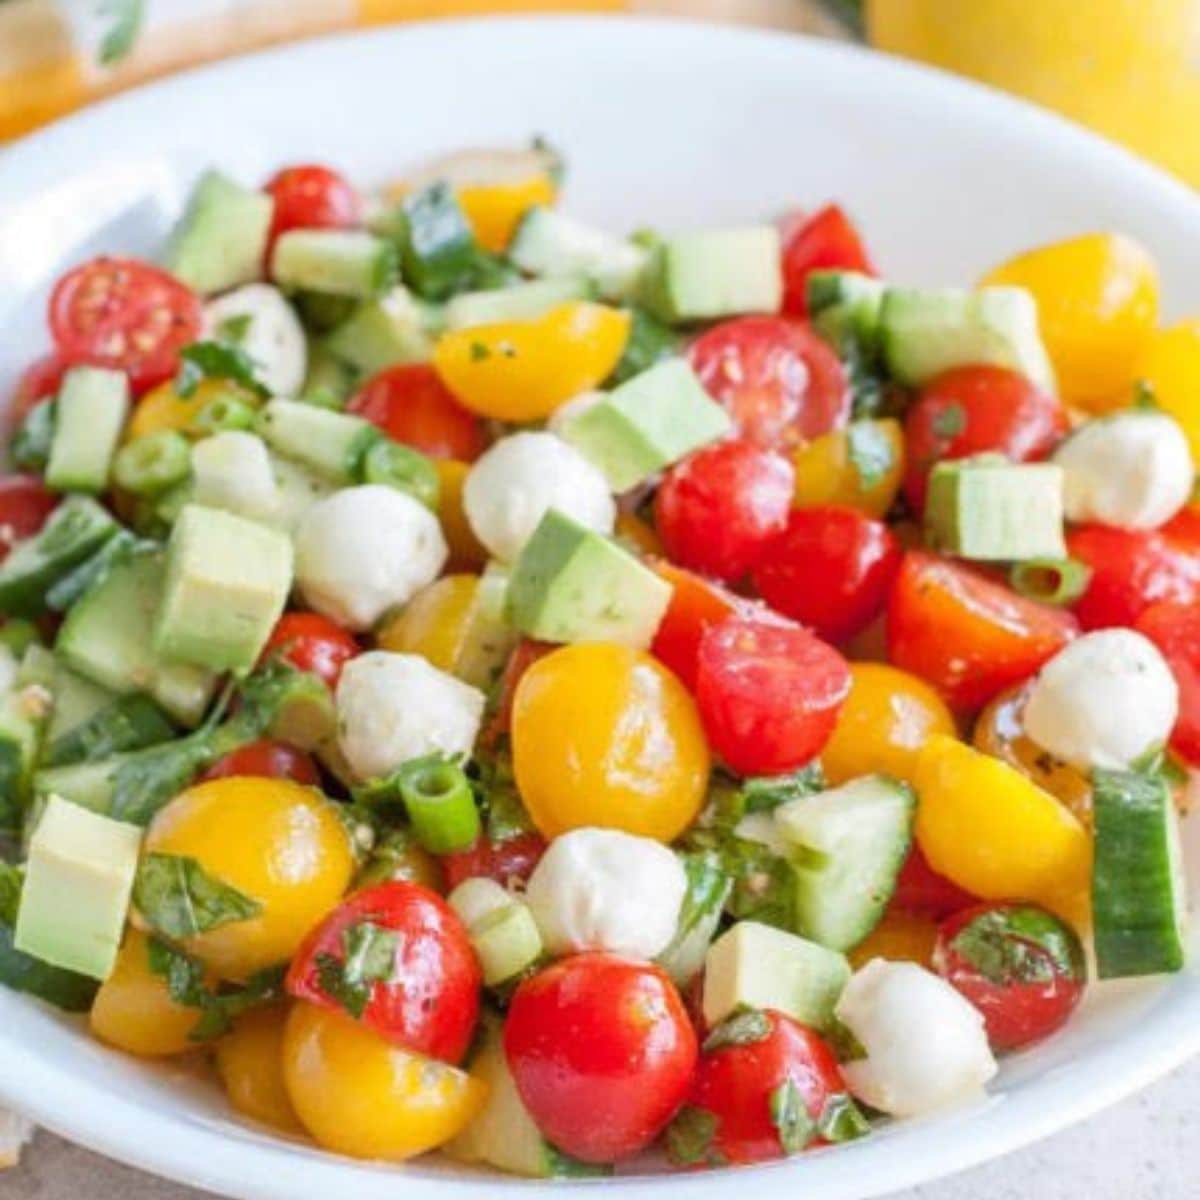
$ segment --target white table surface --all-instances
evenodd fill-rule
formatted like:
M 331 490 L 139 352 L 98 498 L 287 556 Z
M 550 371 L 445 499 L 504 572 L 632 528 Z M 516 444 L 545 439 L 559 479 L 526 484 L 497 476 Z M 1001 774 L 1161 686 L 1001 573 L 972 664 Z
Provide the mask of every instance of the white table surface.
M 1135 1098 L 1053 1138 L 979 1168 L 894 1196 L 890 1200 L 1194 1200 L 1200 1192 L 1200 1062 L 1196 1060 Z M 5 1200 L 205 1200 L 203 1193 L 147 1177 L 41 1133 L 17 1169 L 0 1173 L 0 1196 Z

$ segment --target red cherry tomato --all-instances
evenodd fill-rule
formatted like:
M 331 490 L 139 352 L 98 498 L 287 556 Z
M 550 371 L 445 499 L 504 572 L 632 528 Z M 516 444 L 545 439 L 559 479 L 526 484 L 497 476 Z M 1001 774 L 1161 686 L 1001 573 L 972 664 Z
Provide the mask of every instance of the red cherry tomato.
M 648 1146 L 675 1115 L 691 1084 L 698 1054 L 696 1037 L 678 992 L 661 968 L 608 955 L 591 953 L 564 959 L 521 984 L 514 994 L 504 1029 L 504 1050 L 520 1097 L 544 1135 L 561 1150 L 587 1163 L 609 1163 L 630 1157 Z
M 832 349 L 804 322 L 775 317 L 751 316 L 724 322 L 703 333 L 691 346 L 688 357 L 707 391 L 727 409 L 741 435 L 763 447 L 791 450 L 803 442 L 846 425 L 850 415 L 850 394 L 845 369 Z
M 331 689 L 335 687 L 345 664 L 362 650 L 351 634 L 331 620 L 319 614 L 307 612 L 292 612 L 282 616 L 269 637 L 263 652 L 264 658 L 276 653 L 297 669 L 318 675 Z
M 738 1164 L 764 1161 L 789 1156 L 823 1140 L 821 1125 L 832 1132 L 832 1117 L 841 1110 L 856 1112 L 849 1100 L 834 1051 L 816 1033 L 779 1012 L 748 1010 L 730 1019 L 708 1038 L 686 1106 L 668 1132 L 667 1143 L 670 1159 L 680 1166 Z M 698 1114 L 708 1114 L 710 1120 L 697 1120 Z
M 783 614 L 807 626 L 827 641 L 844 642 L 866 628 L 883 609 L 902 558 L 901 546 L 886 524 L 851 508 L 821 506 L 791 511 L 785 531 L 771 541 L 753 573 L 754 584 L 767 603 Z
M 481 455 L 487 444 L 483 422 L 459 404 L 429 364 L 410 364 L 387 368 L 367 381 L 348 404 L 347 410 L 372 422 L 394 440 L 416 448 L 430 457 L 471 462 Z
M 1000 691 L 1028 679 L 1076 635 L 1079 627 L 1070 613 L 1034 602 L 967 568 L 921 551 L 910 551 L 905 557 L 892 592 L 887 621 L 888 658 L 894 665 L 918 675 L 937 688 L 954 708 L 971 711 L 983 706 Z
M 557 647 L 549 643 L 522 638 L 510 654 L 498 685 L 498 698 L 491 716 L 480 733 L 479 748 L 486 750 L 492 749 L 511 732 L 513 702 L 517 686 L 528 668 Z
M 744 440 L 722 442 L 694 453 L 669 471 L 655 497 L 655 525 L 669 558 L 681 565 L 730 583 L 739 581 L 754 566 L 767 543 L 785 527 L 794 491 L 794 469 L 788 458 Z
M 305 785 L 316 786 L 320 784 L 320 774 L 312 758 L 305 752 L 287 743 L 268 739 L 262 739 L 243 746 L 220 759 L 204 772 L 201 778 L 207 780 L 238 776 L 252 776 L 289 779 Z
M 306 937 L 287 975 L 286 986 L 291 996 L 328 1009 L 344 1011 L 385 1038 L 410 1050 L 452 1063 L 459 1063 L 470 1045 L 479 1011 L 482 976 L 466 930 L 458 916 L 439 895 L 417 884 L 397 880 L 361 890 L 344 901 Z
M 199 297 L 178 280 L 156 267 L 138 260 L 101 257 L 73 269 L 59 281 L 50 299 L 49 316 L 50 330 L 62 359 L 69 365 L 94 365 L 127 372 L 132 390 L 138 395 L 173 376 L 179 366 L 179 351 L 199 338 L 202 326 L 202 305 Z
M 485 836 L 468 850 L 442 856 L 441 860 L 448 889 L 452 889 L 468 878 L 487 877 L 506 886 L 516 883 L 525 883 L 547 849 L 547 842 L 536 832 L 518 835 L 500 842 L 493 842 Z
M 51 398 L 59 390 L 67 365 L 57 353 L 50 353 L 32 363 L 18 379 L 9 413 L 9 427 L 16 430 L 28 415 L 41 401 Z
M 10 475 L 0 477 L 0 562 L 6 558 L 16 543 L 37 534 L 62 498 L 49 491 L 36 475 Z
M 851 271 L 874 276 L 876 271 L 857 229 L 840 206 L 831 203 L 806 219 L 793 220 L 785 226 L 782 265 L 785 292 L 783 306 L 784 312 L 803 317 L 808 313 L 806 289 L 808 274 L 818 270 Z
M 1083 526 L 1068 533 L 1067 542 L 1069 555 L 1091 567 L 1092 574 L 1087 590 L 1074 607 L 1082 626 L 1088 630 L 1134 624 L 1147 607 L 1166 600 L 1189 605 L 1200 602 L 1200 538 L 1192 527 L 1192 518 L 1185 512 L 1157 531 L 1130 531 L 1097 525 Z
M 918 845 L 914 842 L 897 879 L 896 886 L 890 902 L 891 906 L 902 911 L 939 920 L 978 903 L 978 899 L 932 869 Z
M 747 776 L 783 773 L 803 766 L 817 755 L 832 735 L 841 707 L 849 692 L 852 681 L 846 662 L 837 651 L 803 628 L 753 618 L 733 618 L 708 629 L 701 638 L 695 692 L 701 719 L 710 745 L 735 772 Z
M 1046 457 L 1067 431 L 1066 416 L 1059 402 L 1017 372 L 1000 367 L 980 366 L 951 369 L 924 386 L 906 418 L 907 472 L 903 488 L 910 503 L 919 513 L 924 507 L 929 470 L 936 462 L 988 452 L 1000 453 L 1015 461 L 1032 461 Z
M 1171 747 L 1192 766 L 1200 768 L 1200 607 L 1193 603 L 1163 602 L 1145 610 L 1138 619 L 1136 628 L 1156 644 L 1169 664 L 1179 687 L 1179 715 L 1171 740 Z
M 270 236 L 271 246 L 279 235 L 290 230 L 309 228 L 336 229 L 350 228 L 358 224 L 361 218 L 361 201 L 352 186 L 337 172 L 321 165 L 301 165 L 283 169 L 268 182 L 265 189 L 274 199 L 274 212 Z
M 653 569 L 673 587 L 670 604 L 657 631 L 651 647 L 652 653 L 675 673 L 690 689 L 694 690 L 700 641 L 706 629 L 749 608 L 747 603 L 719 585 L 685 569 L 664 561 L 653 563 Z
M 983 1015 L 989 1039 L 994 1049 L 1004 1051 L 1022 1048 L 1053 1033 L 1065 1023 L 1081 1000 L 1087 976 L 1082 948 L 1074 931 L 1057 917 L 1039 907 L 1021 904 L 995 904 L 976 907 L 950 917 L 940 928 L 934 952 L 934 967 Z

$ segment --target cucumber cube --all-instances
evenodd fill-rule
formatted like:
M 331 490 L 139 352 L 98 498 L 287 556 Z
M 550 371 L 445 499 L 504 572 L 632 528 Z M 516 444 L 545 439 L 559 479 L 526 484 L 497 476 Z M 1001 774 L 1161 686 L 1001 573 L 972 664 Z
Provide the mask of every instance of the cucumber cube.
M 56 423 L 46 470 L 46 484 L 54 490 L 98 494 L 105 490 L 111 465 L 129 409 L 129 390 L 127 376 L 122 372 L 92 367 L 76 367 L 66 374 L 56 402 Z

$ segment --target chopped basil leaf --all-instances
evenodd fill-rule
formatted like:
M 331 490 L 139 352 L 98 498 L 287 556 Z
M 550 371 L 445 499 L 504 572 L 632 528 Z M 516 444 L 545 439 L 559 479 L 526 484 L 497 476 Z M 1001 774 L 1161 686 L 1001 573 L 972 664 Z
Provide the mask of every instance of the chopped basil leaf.
M 217 332 L 220 341 L 237 345 L 243 342 L 253 324 L 253 317 L 249 314 L 243 313 L 226 319 L 219 324 Z
M 193 957 L 172 947 L 161 939 L 152 936 L 147 939 L 147 953 L 148 967 L 152 973 L 166 980 L 170 997 L 175 1004 L 186 1007 L 204 1008 L 212 995 L 205 984 L 206 973 L 203 964 Z
M 23 877 L 20 868 L 0 860 L 0 924 L 15 925 L 23 886 Z
M 100 9 L 102 16 L 111 19 L 112 23 L 99 46 L 99 62 L 105 66 L 111 66 L 127 56 L 133 48 L 143 24 L 145 16 L 145 0 L 103 0 Z
M 716 1116 L 707 1110 L 687 1105 L 676 1116 L 667 1130 L 666 1145 L 668 1156 L 674 1164 L 682 1166 L 710 1165 L 715 1166 L 724 1164 L 724 1157 L 715 1146 L 715 1141 L 718 1125 Z
M 832 1143 L 840 1143 L 856 1139 L 868 1134 L 871 1129 L 870 1124 L 852 1098 L 847 1093 L 837 1093 L 828 1098 L 817 1121 L 817 1128 L 821 1137 Z
M 1031 906 L 1020 905 L 991 909 L 980 914 L 963 927 L 951 941 L 951 949 L 991 982 L 1003 986 L 1018 984 L 1050 982 L 1062 973 L 1075 980 L 1084 978 L 1085 966 L 1081 947 L 1077 937 L 1066 925 L 1044 910 Z
M 371 998 L 374 984 L 392 980 L 395 969 L 395 962 L 400 943 L 399 934 L 367 921 L 348 927 L 342 934 L 343 959 L 327 952 L 316 955 L 317 981 L 322 991 L 355 1018 L 361 1018 Z
M 794 1080 L 789 1077 L 772 1092 L 769 1098 L 769 1109 L 771 1120 L 778 1134 L 781 1146 L 786 1156 L 800 1153 L 812 1140 L 817 1131 L 817 1127 L 808 1111 L 805 1099 Z
M 469 357 L 471 362 L 479 362 L 487 360 L 491 357 L 491 352 L 488 346 L 484 343 L 477 341 L 470 343 L 469 352 Z
M 859 478 L 860 487 L 868 492 L 882 481 L 895 464 L 895 457 L 892 444 L 883 430 L 875 422 L 859 421 L 851 424 L 847 430 L 847 450 L 849 459 Z
M 762 1041 L 770 1036 L 773 1030 L 773 1025 L 770 1017 L 760 1010 L 746 1009 L 735 1014 L 715 1028 L 703 1043 L 703 1052 L 707 1054 L 729 1047 L 751 1045 Z
M 55 431 L 56 409 L 54 400 L 48 399 L 35 405 L 28 413 L 14 434 L 10 446 L 10 454 L 15 465 L 25 470 L 42 472 L 46 468 Z
M 825 779 L 818 761 L 789 774 L 776 776 L 753 777 L 743 780 L 741 790 L 744 803 L 743 813 L 770 811 L 787 802 L 813 795 L 825 790 Z
M 566 1178 L 571 1179 L 608 1177 L 614 1173 L 612 1165 L 586 1163 L 565 1154 L 547 1143 L 544 1148 L 543 1154 L 548 1176 L 552 1178 Z
M 183 940 L 224 925 L 254 919 L 262 910 L 261 903 L 207 873 L 198 861 L 188 857 L 157 853 L 145 854 L 139 867 L 134 886 L 134 899 L 139 912 L 156 931 L 176 940 Z
M 1159 409 L 1156 392 L 1150 381 L 1143 378 L 1135 381 L 1133 398 L 1131 402 L 1131 407 L 1138 410 L 1147 411 L 1154 411 Z
M 188 398 L 194 395 L 199 384 L 205 379 L 224 379 L 237 384 L 261 398 L 267 398 L 270 392 L 257 378 L 254 361 L 240 346 L 221 341 L 201 341 L 193 344 L 180 351 L 181 365 L 175 381 L 175 389 L 181 397 Z
M 833 1049 L 839 1062 L 846 1063 L 865 1059 L 868 1053 L 850 1029 L 835 1017 L 823 1031 L 825 1037 Z

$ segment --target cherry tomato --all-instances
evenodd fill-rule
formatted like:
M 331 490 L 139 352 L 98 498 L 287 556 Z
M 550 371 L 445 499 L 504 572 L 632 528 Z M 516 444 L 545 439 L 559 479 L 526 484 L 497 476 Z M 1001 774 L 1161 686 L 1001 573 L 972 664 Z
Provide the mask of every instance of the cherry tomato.
M 853 1112 L 833 1049 L 814 1031 L 775 1011 L 746 1010 L 717 1028 L 707 1041 L 687 1103 L 667 1135 L 669 1157 L 678 1165 L 713 1165 L 753 1163 L 789 1156 L 820 1142 L 834 1115 L 843 1108 Z
M 673 586 L 671 602 L 658 629 L 651 647 L 652 653 L 675 673 L 690 689 L 694 690 L 700 641 L 706 629 L 748 608 L 748 604 L 739 597 L 694 573 L 664 561 L 653 563 L 654 570 Z
M 1200 767 L 1200 607 L 1193 603 L 1163 602 L 1145 610 L 1138 619 L 1136 628 L 1155 643 L 1162 652 L 1171 668 L 1179 688 L 1179 716 L 1171 741 L 1172 748 L 1192 766 Z
M 327 167 L 318 165 L 300 165 L 283 169 L 268 182 L 265 189 L 274 199 L 274 212 L 270 234 L 270 246 L 282 232 L 306 228 L 343 229 L 358 225 L 361 215 L 361 202 L 356 192 L 341 175 Z
M 818 270 L 850 271 L 874 276 L 877 272 L 858 231 L 840 206 L 830 203 L 810 217 L 791 221 L 785 231 L 782 259 L 785 292 L 783 306 L 784 312 L 803 317 L 808 313 L 806 289 L 808 274 Z
M 468 850 L 442 856 L 441 861 L 444 870 L 447 888 L 451 890 L 466 879 L 476 877 L 488 877 L 506 886 L 516 883 L 526 883 L 547 848 L 547 842 L 538 833 L 524 833 L 496 843 L 484 836 Z
M 697 1060 L 696 1036 L 675 986 L 659 967 L 594 953 L 566 958 L 521 984 L 514 995 L 504 1030 L 504 1051 L 520 1096 L 544 1135 L 561 1150 L 587 1163 L 609 1163 L 630 1157 L 647 1147 L 677 1112 L 691 1084 Z
M 69 365 L 56 353 L 52 352 L 35 361 L 18 378 L 9 413 L 9 424 L 11 429 L 19 428 L 29 413 L 42 401 L 54 396 L 60 388 L 63 376 Z
M 470 1044 L 479 1010 L 481 972 L 464 925 L 448 904 L 432 891 L 407 881 L 392 881 L 356 892 L 330 913 L 304 940 L 289 970 L 286 985 L 291 996 L 331 1010 L 344 1011 L 381 1036 L 409 1050 L 452 1063 L 460 1062 Z
M 690 346 L 689 360 L 709 393 L 726 408 L 742 436 L 764 447 L 789 451 L 809 440 L 847 424 L 850 414 L 850 395 L 846 372 L 833 350 L 805 323 L 776 317 L 750 316 L 721 323 L 703 334 Z
M 893 908 L 939 920 L 978 903 L 978 899 L 948 879 L 933 870 L 915 841 L 899 874 L 890 904 Z
M 36 475 L 10 475 L 0 477 L 0 563 L 6 558 L 16 543 L 38 533 L 59 502 L 60 497 L 48 490 Z
M 178 280 L 156 267 L 138 260 L 101 257 L 73 269 L 58 282 L 50 299 L 49 318 L 51 332 L 61 358 L 71 365 L 87 364 L 127 372 L 132 390 L 139 395 L 176 374 L 180 350 L 200 337 L 202 326 L 202 305 L 199 297 Z
M 331 620 L 319 614 L 307 612 L 284 613 L 274 628 L 264 648 L 264 657 L 279 652 L 284 660 L 300 670 L 318 675 L 331 688 L 335 688 L 345 663 L 360 653 L 361 649 L 351 634 Z
M 1004 688 L 1028 679 L 1077 634 L 1078 626 L 1071 614 L 1021 597 L 1005 586 L 971 570 L 922 551 L 910 551 L 904 558 L 890 601 L 887 626 L 888 655 L 892 663 L 923 678 L 937 688 L 952 707 L 967 710 L 979 709 Z
M 982 1013 L 992 1048 L 1002 1051 L 1019 1049 L 1052 1034 L 1065 1023 L 1081 1000 L 1087 975 L 1080 940 L 1069 926 L 1048 911 L 1030 904 L 982 905 L 954 915 L 942 924 L 934 952 L 934 968 Z
M 754 566 L 767 543 L 784 528 L 791 506 L 794 484 L 794 469 L 789 459 L 745 440 L 721 442 L 696 452 L 668 472 L 655 498 L 655 524 L 667 555 L 681 565 L 730 583 L 737 582 Z
M 480 735 L 479 744 L 482 749 L 491 749 L 510 734 L 512 726 L 513 703 L 517 688 L 526 671 L 536 662 L 557 648 L 552 644 L 522 637 L 510 654 L 498 685 L 498 698 L 491 716 Z
M 813 759 L 830 739 L 851 686 L 849 667 L 839 653 L 805 629 L 752 618 L 733 618 L 707 630 L 700 641 L 696 687 L 697 704 L 710 745 L 736 773 L 747 775 L 776 774 L 796 769 Z
M 915 510 L 923 510 L 929 470 L 936 462 L 988 452 L 1000 453 L 1017 462 L 1031 461 L 1046 457 L 1067 431 L 1067 421 L 1060 403 L 1016 371 L 994 366 L 975 366 L 950 370 L 926 384 L 905 419 L 908 462 L 904 493 Z
M 849 507 L 823 506 L 791 511 L 785 530 L 769 544 L 753 572 L 754 585 L 767 603 L 783 614 L 807 626 L 827 641 L 844 642 L 866 628 L 882 612 L 902 558 L 901 546 L 886 524 Z
M 319 786 L 320 774 L 312 758 L 306 753 L 287 743 L 268 739 L 262 739 L 243 746 L 220 759 L 204 772 L 200 779 L 207 780 L 239 776 L 283 778 L 311 786 Z
M 413 447 L 433 458 L 472 462 L 481 455 L 487 444 L 483 424 L 477 416 L 460 406 L 429 364 L 407 364 L 387 368 L 369 379 L 350 401 L 346 410 L 372 422 L 394 440 Z

